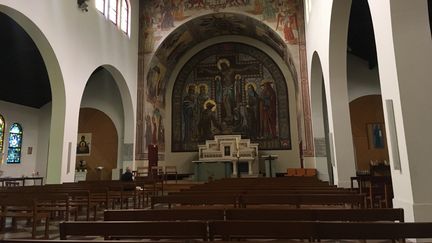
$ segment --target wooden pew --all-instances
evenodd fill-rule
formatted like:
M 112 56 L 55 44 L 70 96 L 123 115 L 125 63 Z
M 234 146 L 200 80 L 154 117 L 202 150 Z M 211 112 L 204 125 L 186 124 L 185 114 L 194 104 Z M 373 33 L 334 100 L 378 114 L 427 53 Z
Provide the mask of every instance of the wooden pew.
M 31 197 L 20 195 L 10 195 L 6 196 L 0 196 L 0 220 L 1 218 L 0 229 L 4 230 L 6 227 L 5 222 L 7 218 L 11 218 L 14 220 L 23 218 L 26 219 L 30 219 L 32 222 L 32 238 L 36 238 L 36 228 L 38 220 L 44 219 L 45 223 L 45 238 L 48 238 L 49 222 L 49 213 L 45 211 L 39 210 L 38 204 L 37 200 Z
M 376 222 L 340 222 L 280 221 L 211 221 L 209 224 L 209 237 L 211 240 L 220 238 L 226 240 L 239 239 L 287 239 L 332 240 L 399 240 L 403 242 L 408 238 L 432 238 L 432 223 L 410 223 Z
M 230 194 L 231 195 L 216 195 L 209 193 L 210 194 L 192 195 L 173 195 L 159 196 L 155 196 L 151 198 L 151 208 L 153 209 L 156 204 L 167 204 L 170 209 L 173 204 L 188 205 L 200 205 L 211 206 L 220 205 L 232 207 L 238 207 L 238 196 Z
M 32 239 L 34 240 L 24 239 L 4 239 L 6 240 L 1 240 L 0 242 L 7 243 L 30 243 L 28 242 L 37 243 L 90 243 L 88 242 L 95 243 L 142 243 L 146 241 L 138 240 L 90 240 L 92 241 L 86 240 L 38 240 Z M 171 241 L 163 241 L 163 243 L 197 243 L 202 241 L 181 240 L 178 240 L 174 241 L 170 240 Z M 288 241 L 286 240 L 280 241 L 274 240 L 276 241 L 271 241 L 271 243 L 298 243 L 298 241 Z M 217 240 L 219 241 L 207 241 L 205 242 L 212 243 L 232 243 L 232 241 L 221 241 Z M 247 243 L 264 243 L 261 241 L 247 241 Z
M 121 222 L 106 221 L 102 222 L 63 222 L 59 224 L 60 232 L 60 239 L 64 240 L 71 236 L 102 236 L 106 238 L 129 238 L 152 239 L 196 239 L 207 240 L 207 223 L 200 221 L 155 221 L 151 222 L 147 221 L 143 222 L 142 221 L 136 222 Z
M 224 220 L 225 216 L 225 213 L 223 209 L 209 209 L 206 208 L 202 209 L 176 209 L 168 210 L 164 209 L 146 210 L 105 210 L 104 215 L 104 220 L 107 221 L 166 221 L 189 220 Z
M 314 223 L 310 222 L 286 221 L 209 221 L 209 236 L 210 240 L 220 239 L 224 240 L 243 239 L 302 239 L 311 240 L 314 238 L 316 230 Z
M 403 209 L 327 209 L 280 209 L 258 208 L 238 208 L 234 209 L 225 209 L 226 220 L 269 220 L 304 221 L 381 221 L 404 222 L 404 214 Z
M 251 195 L 247 194 L 240 197 L 240 203 L 241 207 L 245 208 L 252 205 L 268 205 L 272 204 L 283 205 L 294 205 L 298 208 L 303 205 L 342 205 L 347 204 L 351 205 L 351 208 L 358 207 L 363 208 L 365 204 L 365 196 L 358 194 L 300 194 L 296 195 L 292 194 L 291 195 L 277 194 L 261 194 Z

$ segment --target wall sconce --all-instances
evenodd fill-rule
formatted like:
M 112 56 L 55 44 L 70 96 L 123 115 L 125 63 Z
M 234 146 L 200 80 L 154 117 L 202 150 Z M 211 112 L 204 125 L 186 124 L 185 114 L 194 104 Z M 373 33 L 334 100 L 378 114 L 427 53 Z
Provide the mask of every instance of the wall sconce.
M 89 0 L 77 0 L 78 8 L 80 9 L 84 12 L 88 12 L 88 6 L 87 1 Z

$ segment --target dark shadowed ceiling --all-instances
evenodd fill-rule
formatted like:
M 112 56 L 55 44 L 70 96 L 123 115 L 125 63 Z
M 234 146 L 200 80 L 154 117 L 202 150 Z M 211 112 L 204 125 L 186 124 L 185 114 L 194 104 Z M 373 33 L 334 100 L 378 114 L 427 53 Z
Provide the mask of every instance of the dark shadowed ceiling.
M 49 80 L 46 68 L 43 60 L 35 44 L 27 33 L 13 20 L 5 14 L 0 13 L 0 77 L 1 82 L 0 91 L 0 100 L 32 107 L 39 108 L 47 103 L 51 101 L 51 92 Z

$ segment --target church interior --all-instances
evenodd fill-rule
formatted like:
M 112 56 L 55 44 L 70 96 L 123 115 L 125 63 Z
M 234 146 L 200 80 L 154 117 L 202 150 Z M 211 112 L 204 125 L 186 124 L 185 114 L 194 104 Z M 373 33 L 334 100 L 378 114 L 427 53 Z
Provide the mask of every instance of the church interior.
M 432 89 L 430 61 L 432 57 L 432 0 L 424 0 L 70 0 L 66 1 L 50 0 L 30 1 L 0 0 L 0 242 L 95 242 L 108 241 L 142 242 L 259 241 L 285 242 L 346 240 L 379 242 L 402 241 L 432 242 L 432 205 L 430 148 L 432 144 L 432 103 L 429 98 Z

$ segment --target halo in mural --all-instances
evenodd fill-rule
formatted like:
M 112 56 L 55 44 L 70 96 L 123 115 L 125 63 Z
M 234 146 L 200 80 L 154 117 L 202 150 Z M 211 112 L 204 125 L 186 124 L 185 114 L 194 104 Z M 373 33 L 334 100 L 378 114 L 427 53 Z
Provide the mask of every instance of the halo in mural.
M 174 86 L 172 100 L 172 152 L 197 151 L 197 145 L 203 143 L 217 134 L 240 134 L 245 138 L 249 138 L 254 142 L 258 142 L 261 150 L 280 150 L 291 149 L 291 143 L 287 85 L 284 77 L 280 69 L 268 55 L 256 48 L 241 43 L 221 43 L 206 48 L 194 56 L 184 65 L 176 79 Z

